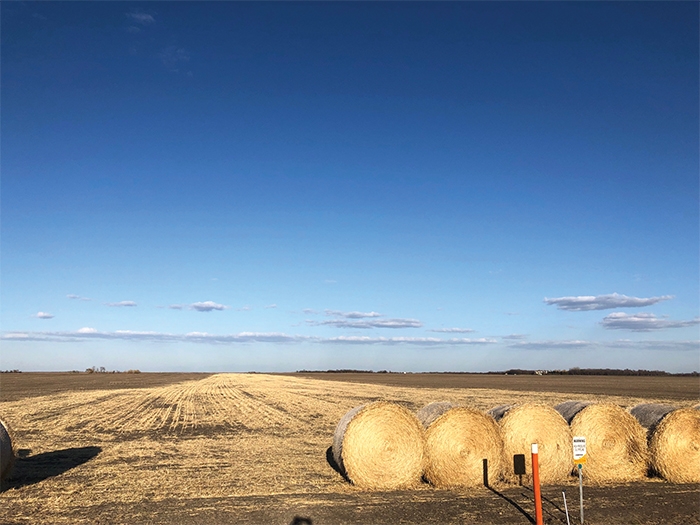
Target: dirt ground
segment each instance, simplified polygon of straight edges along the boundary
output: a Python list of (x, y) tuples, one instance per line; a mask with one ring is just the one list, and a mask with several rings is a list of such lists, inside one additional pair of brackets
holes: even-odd
[(347, 382), (423, 388), (472, 388), (501, 389), (517, 391), (527, 391), (554, 392), (576, 394), (605, 394), (618, 396), (659, 397), (676, 400), (694, 400), (700, 398), (700, 378), (694, 377), (635, 376), (519, 375), (426, 373), (296, 373), (288, 375), (299, 377)]
[[(696, 378), (648, 378), (665, 381), (633, 385), (616, 377), (592, 378), (587, 392), (585, 382), (549, 384), (529, 375), (530, 384), (504, 382), (478, 385), (463, 375), (406, 374), (413, 383), (385, 385), (380, 380), (402, 381), (403, 374), (367, 374), (379, 377), (372, 385), (368, 379), (339, 382), (337, 378), (252, 374), (183, 375), (169, 374), (78, 374), (57, 375), (21, 373), (0, 376), (0, 416), (12, 426), (18, 457), (12, 477), (3, 484), (0, 496), (0, 523), (126, 523), (135, 524), (198, 523), (332, 524), (359, 523), (533, 523), (534, 507), (531, 488), (498, 483), (469, 490), (438, 490), (423, 482), (410, 490), (383, 492), (362, 490), (346, 482), (335, 469), (328, 454), (335, 426), (345, 412), (357, 405), (382, 399), (416, 410), (429, 402), (446, 400), (486, 409), (502, 404), (538, 400), (552, 405), (573, 398), (611, 401), (626, 407), (649, 401), (689, 406), (698, 402)], [(584, 486), (586, 524), (700, 524), (700, 485), (673, 485), (654, 477), (635, 483), (612, 486)], [(562, 494), (565, 490), (572, 524), (578, 522), (578, 483), (573, 477), (564, 484), (543, 487), (545, 524), (566, 524)], [(676, 380), (695, 379), (694, 383)]]

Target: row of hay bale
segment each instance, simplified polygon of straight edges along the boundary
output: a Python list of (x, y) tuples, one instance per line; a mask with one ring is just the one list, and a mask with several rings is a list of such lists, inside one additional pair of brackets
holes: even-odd
[[(411, 486), (424, 478), (436, 487), (477, 486), (489, 480), (520, 481), (531, 482), (531, 443), (538, 443), (540, 480), (544, 485), (564, 481), (574, 470), (572, 451), (572, 435), (585, 436), (587, 441), (587, 462), (584, 468), (586, 480), (595, 483), (628, 482), (644, 478), (650, 470), (673, 482), (700, 482), (700, 407), (678, 409), (663, 405), (640, 405), (628, 412), (615, 404), (569, 401), (553, 407), (539, 403), (498, 406), (486, 413), (476, 409), (445, 402), (431, 403), (414, 414), (397, 404), (378, 402), (354, 408), (345, 415), (337, 426), (332, 449), (335, 461), (347, 479), (359, 486), (374, 489), (391, 489)], [(513, 470), (513, 457), (519, 453), (525, 456), (526, 474), (522, 480)]]

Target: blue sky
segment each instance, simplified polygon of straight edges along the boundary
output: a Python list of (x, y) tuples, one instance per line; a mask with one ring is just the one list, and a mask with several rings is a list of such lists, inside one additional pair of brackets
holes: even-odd
[(685, 372), (700, 369), (699, 266), (698, 3), (689, 2), (454, 2), (450, 3), (2, 2), (2, 108), (1, 369), (34, 370), (108, 369), (269, 371), (346, 368), (405, 371), (481, 371), (517, 368), (619, 367)]

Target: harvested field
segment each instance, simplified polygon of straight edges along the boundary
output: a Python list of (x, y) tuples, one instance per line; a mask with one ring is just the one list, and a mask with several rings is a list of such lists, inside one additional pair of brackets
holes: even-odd
[[(330, 448), (337, 423), (350, 408), (380, 400), (396, 403), (414, 412), (431, 402), (444, 400), (485, 410), (498, 405), (537, 401), (553, 406), (570, 398), (570, 392), (518, 391), (504, 389), (412, 387), (362, 383), (342, 384), (310, 378), (256, 374), (218, 374), (180, 382), (148, 384), (154, 374), (137, 374), (141, 387), (109, 388), (108, 381), (116, 375), (104, 374), (104, 389), (93, 383), (92, 388), (42, 392), (42, 381), (52, 382), (50, 374), (12, 374), (13, 387), (1, 377), (4, 402), (0, 402), (0, 416), (13, 426), (18, 457), (13, 472), (0, 493), (0, 523), (314, 523), (528, 523), (534, 514), (530, 489), (506, 484), (460, 490), (438, 490), (424, 483), (414, 489), (388, 492), (363, 489), (349, 483), (335, 470)], [(586, 523), (700, 523), (698, 485), (674, 485), (655, 478), (619, 486), (586, 488)], [(572, 515), (576, 510), (577, 481), (573, 479), (543, 489), (546, 523), (566, 523), (560, 490), (566, 490)], [(671, 387), (643, 397), (585, 392), (588, 400), (613, 402), (627, 408), (643, 402), (674, 404)], [(619, 378), (604, 378), (614, 385)], [(33, 392), (30, 398), (16, 392)]]

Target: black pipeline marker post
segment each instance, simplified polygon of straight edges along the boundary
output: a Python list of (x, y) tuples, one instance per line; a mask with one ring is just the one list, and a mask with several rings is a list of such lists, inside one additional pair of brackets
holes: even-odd
[(526, 474), (525, 461), (525, 454), (515, 454), (513, 458), (514, 460), (514, 473), (519, 476), (519, 485), (522, 486), (522, 476)]

